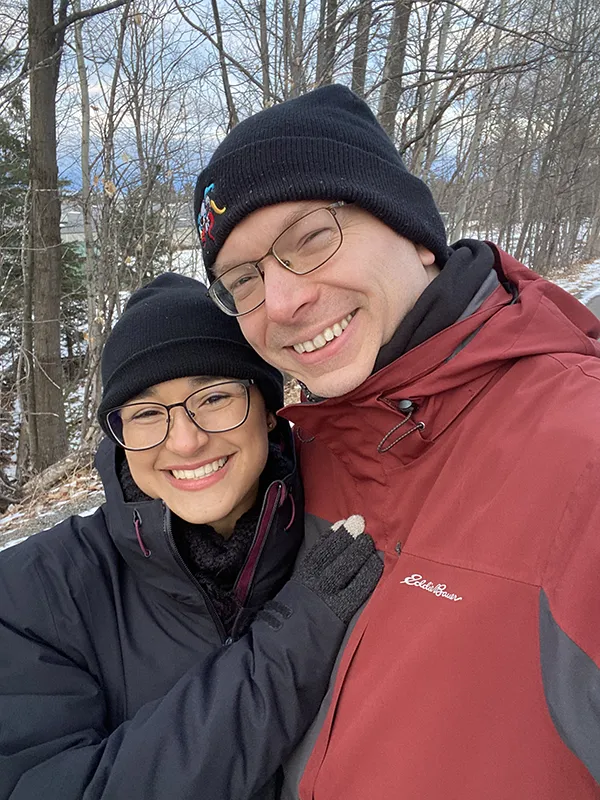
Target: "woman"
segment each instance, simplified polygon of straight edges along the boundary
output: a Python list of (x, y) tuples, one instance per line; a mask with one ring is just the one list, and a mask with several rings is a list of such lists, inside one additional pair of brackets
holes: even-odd
[(245, 344), (236, 322), (217, 311), (201, 283), (168, 273), (134, 294), (106, 343), (102, 359), (103, 395), (98, 418), (109, 438), (101, 444), (96, 462), (105, 486), (106, 502), (92, 517), (74, 517), (0, 555), (0, 797), (15, 800), (117, 798), (152, 800), (274, 798), (277, 768), (307, 728), (321, 701), (346, 624), (374, 587), (382, 568), (368, 535), (350, 536), (355, 518), (315, 545), (288, 582), (302, 536), (300, 499), (289, 429), (274, 413), (282, 403), (282, 378)]

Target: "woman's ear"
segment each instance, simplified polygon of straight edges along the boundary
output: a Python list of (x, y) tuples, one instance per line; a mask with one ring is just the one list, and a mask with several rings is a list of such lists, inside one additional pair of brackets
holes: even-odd
[(267, 411), (267, 428), (270, 433), (276, 427), (277, 423), (276, 417), (274, 413), (270, 411)]

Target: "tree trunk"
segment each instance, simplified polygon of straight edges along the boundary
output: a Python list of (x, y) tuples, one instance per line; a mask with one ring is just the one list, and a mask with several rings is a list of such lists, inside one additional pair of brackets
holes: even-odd
[(306, 12), (306, 0), (299, 0), (296, 21), (292, 61), (290, 72), (290, 86), (289, 97), (297, 97), (306, 91), (306, 81), (304, 69), (304, 27)]
[(436, 71), (437, 75), (429, 98), (424, 127), (431, 132), (426, 143), (425, 159), (422, 171), (423, 180), (427, 181), (433, 164), (437, 156), (439, 133), (439, 125), (432, 123), (437, 106), (440, 83), (438, 76), (443, 70), (451, 18), (452, 6), (447, 3), (444, 13), (439, 33), (436, 63)]
[(283, 87), (284, 99), (289, 97), (288, 89), (291, 81), (291, 73), (293, 57), (293, 17), (291, 5), (291, 0), (283, 0), (282, 5), (282, 35), (283, 45), (282, 49), (283, 77), (282, 83)]
[(333, 80), (333, 71), (335, 58), (336, 38), (337, 0), (321, 0), (320, 10), (319, 33), (317, 52), (316, 77), (316, 86), (331, 84)]
[[(94, 245), (90, 167), (90, 108), (88, 82), (84, 53), (82, 33), (83, 21), (78, 21), (74, 27), (74, 34), (78, 73), (81, 96), (81, 115), (82, 119), (81, 150), (82, 198), (87, 302), (87, 318), (88, 338), (81, 427), (81, 442), (85, 441), (89, 427), (94, 421), (101, 394), (101, 384), (99, 367), (102, 345), (102, 332), (99, 320), (97, 279), (98, 271), (94, 253)], [(76, 12), (80, 10), (80, 0), (75, 0), (73, 7)]]
[[(468, 234), (467, 223), (470, 212), (477, 207), (477, 187), (474, 180), (484, 127), (489, 121), (494, 89), (497, 80), (491, 75), (482, 86), (477, 108), (473, 133), (469, 146), (467, 159), (462, 180), (463, 187), (458, 201), (454, 219), (454, 225), (448, 237), (450, 241), (461, 239)], [(501, 0), (498, 16), (498, 26), (495, 30), (493, 38), (486, 56), (486, 67), (492, 73), (497, 66), (498, 54), (500, 43), (500, 29), (504, 24), (506, 13), (506, 0)]]
[(360, 6), (357, 17), (356, 33), (356, 37), (353, 55), (352, 70), (352, 83), (351, 88), (359, 97), (364, 97), (370, 33), (373, 11), (371, 0), (363, 0)]
[(416, 109), (416, 135), (423, 134), (414, 146), (410, 166), (410, 171), (416, 174), (420, 174), (421, 170), (425, 138), (424, 132), (427, 109), (426, 97), (427, 69), (432, 38), (433, 23), (437, 7), (432, 2), (429, 6), (427, 13), (425, 34), (422, 40), (420, 58), (419, 82), (416, 91), (415, 105)]
[(267, 0), (259, 0), (260, 47), (262, 90), (263, 97), (262, 100), (263, 108), (268, 107), (271, 102), (270, 79), (270, 63), (268, 45), (267, 3)]
[(394, 138), (396, 119), (402, 88), (402, 80), (406, 49), (407, 36), (412, 0), (395, 0), (393, 15), (388, 38), (378, 112), (378, 120), (390, 137)]
[[(530, 249), (529, 244), (532, 229), (543, 204), (543, 194), (547, 196), (554, 192), (548, 184), (551, 165), (553, 161), (555, 148), (559, 142), (562, 120), (568, 115), (565, 110), (570, 102), (573, 94), (573, 82), (576, 78), (577, 66), (574, 59), (569, 58), (564, 64), (564, 71), (562, 76), (552, 119), (543, 149), (538, 157), (540, 164), (523, 217), (521, 231), (516, 249), (516, 258), (524, 261)], [(569, 41), (576, 53), (576, 20), (572, 19)], [(541, 242), (539, 234), (535, 238)], [(535, 247), (532, 260), (535, 260)]]
[(219, 9), (217, 0), (211, 0), (211, 3), (216, 31), (216, 38), (220, 64), (221, 76), (229, 115), (228, 132), (238, 124), (239, 120), (230, 84), (224, 48)]
[(60, 319), (61, 270), (60, 203), (58, 192), (58, 180), (55, 101), (61, 51), (54, 29), (53, 0), (29, 0), (29, 56), (31, 65), (30, 88), (31, 140), (30, 145), (31, 221), (33, 257), (32, 274), (33, 281), (32, 298), (35, 403), (36, 409), (30, 421), (37, 434), (37, 449), (34, 466), (39, 471), (66, 455), (68, 446), (63, 401), (63, 376), (61, 358)]
[(30, 422), (35, 412), (35, 397), (33, 379), (33, 346), (31, 286), (32, 280), (32, 260), (33, 254), (31, 236), (30, 213), (31, 193), (29, 189), (26, 196), (24, 212), (21, 261), (23, 285), (23, 311), (21, 345), (17, 371), (17, 394), (20, 413), (19, 440), (17, 454), (16, 474), (17, 484), (24, 482), (24, 477), (37, 457), (37, 428)]
[(586, 244), (584, 252), (584, 259), (596, 259), (600, 254), (600, 185), (598, 189), (595, 193), (593, 210), (591, 217)]

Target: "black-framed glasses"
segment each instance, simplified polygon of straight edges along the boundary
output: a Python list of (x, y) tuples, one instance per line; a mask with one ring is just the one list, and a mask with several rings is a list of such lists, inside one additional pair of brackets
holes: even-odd
[(239, 264), (228, 269), (210, 285), (208, 294), (221, 310), (231, 316), (242, 316), (258, 308), (265, 301), (264, 271), (261, 264), (267, 257), (273, 256), (281, 266), (299, 275), (304, 275), (314, 271), (327, 262), (341, 247), (343, 240), (343, 233), (335, 210), (348, 204), (342, 200), (317, 209), (306, 214), (284, 229), (277, 237), (268, 251), (258, 260)]
[(182, 407), (195, 426), (207, 433), (220, 433), (238, 428), (246, 422), (250, 406), (250, 388), (255, 382), (250, 379), (224, 381), (206, 386), (194, 391), (181, 402), (168, 405), (152, 401), (141, 401), (129, 403), (109, 410), (105, 415), (107, 426), (114, 440), (126, 450), (139, 451), (150, 449), (163, 443), (169, 435), (172, 408)]

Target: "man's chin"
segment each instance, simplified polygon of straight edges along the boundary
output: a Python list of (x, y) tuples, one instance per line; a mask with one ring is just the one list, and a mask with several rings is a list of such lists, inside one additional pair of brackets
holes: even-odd
[(361, 369), (357, 367), (348, 369), (338, 370), (328, 374), (316, 377), (304, 376), (298, 379), (308, 390), (313, 397), (323, 399), (336, 398), (341, 397), (350, 393), (360, 386), (371, 374), (372, 370), (365, 366)]

